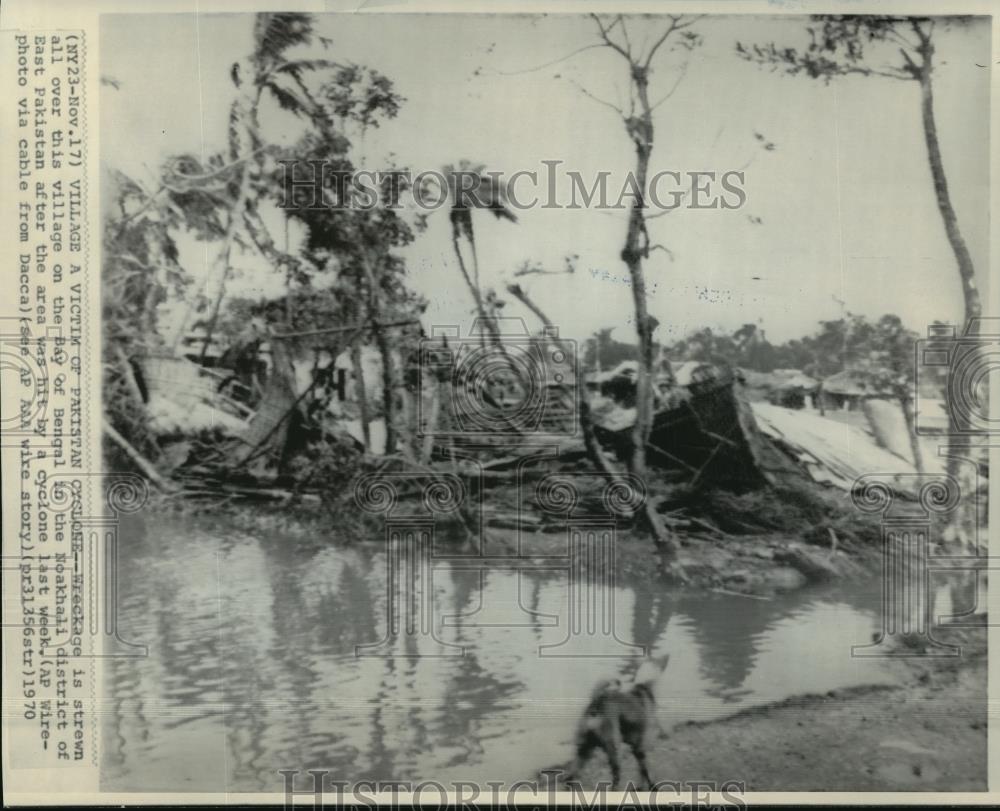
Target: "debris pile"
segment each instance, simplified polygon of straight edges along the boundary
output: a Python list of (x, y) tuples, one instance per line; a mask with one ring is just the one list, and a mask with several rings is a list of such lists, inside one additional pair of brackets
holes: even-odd
[[(325, 401), (306, 399), (313, 385), (299, 392), (286, 381), (265, 379), (258, 400), (246, 401), (234, 396), (224, 369), (204, 368), (183, 357), (148, 357), (141, 370), (147, 409), (157, 435), (171, 443), (172, 475), (192, 493), (222, 492), (230, 497), (258, 495), (268, 500), (314, 500), (330, 506), (349, 496), (351, 477), (364, 470), (458, 477), (484, 507), (483, 526), (545, 534), (564, 526), (535, 496), (534, 484), (552, 475), (571, 476), (575, 484), (595, 474), (593, 448), (584, 443), (571, 384), (543, 380), (537, 393), (544, 418), (513, 432), (519, 418), (491, 420), (494, 427), (434, 443), (434, 455), (381, 454), (368, 429), (367, 446), (358, 440), (359, 426), (345, 413), (328, 411)], [(763, 380), (711, 364), (685, 363), (664, 368), (654, 382), (656, 409), (646, 456), (652, 475), (644, 488), (666, 525), (692, 543), (701, 540), (724, 544), (741, 536), (760, 540), (759, 547), (796, 560), (793, 565), (812, 579), (825, 577), (807, 552), (790, 550), (789, 539), (834, 550), (869, 545), (879, 533), (870, 516), (860, 516), (848, 496), (860, 476), (875, 473), (895, 476), (900, 494), (916, 497), (916, 472), (905, 422), (896, 404), (870, 399), (846, 420), (842, 411), (825, 416), (800, 404), (790, 408), (747, 396)], [(604, 469), (627, 470), (633, 445), (636, 365), (626, 361), (607, 372), (576, 377), (584, 387)], [(769, 381), (776, 392), (810, 392), (814, 381), (793, 370), (783, 370)], [(476, 425), (470, 416), (454, 409), (475, 406), (468, 392), (442, 391), (450, 404), (449, 425)], [(925, 473), (944, 472), (932, 442), (925, 441)], [(489, 393), (500, 416), (507, 391)], [(535, 414), (513, 397), (511, 413)], [(580, 506), (599, 501), (599, 482)]]

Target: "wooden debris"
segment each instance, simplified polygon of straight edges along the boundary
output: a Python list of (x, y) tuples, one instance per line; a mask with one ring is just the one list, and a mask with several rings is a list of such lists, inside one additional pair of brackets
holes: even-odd
[(543, 529), (543, 520), (524, 511), (491, 511), (486, 513), (484, 517), (486, 525), (497, 528), (533, 531), (537, 531)]
[(723, 588), (712, 588), (712, 592), (729, 596), (734, 596), (763, 601), (772, 601), (772, 598), (767, 596), (741, 592), (730, 590)]
[(776, 551), (775, 561), (786, 563), (804, 574), (810, 582), (823, 582), (838, 578), (842, 575), (841, 569), (834, 561), (817, 551), (797, 545), (793, 545)]
[(169, 492), (174, 489), (173, 485), (165, 480), (156, 469), (154, 465), (135, 449), (110, 423), (106, 417), (103, 417), (103, 429), (106, 435), (116, 443), (137, 466), (144, 475), (156, 486), (165, 492)]

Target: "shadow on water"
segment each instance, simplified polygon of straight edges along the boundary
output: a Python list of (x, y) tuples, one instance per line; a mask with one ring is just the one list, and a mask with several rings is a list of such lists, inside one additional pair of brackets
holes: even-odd
[[(122, 527), (119, 624), (124, 639), (149, 645), (148, 657), (111, 659), (105, 671), (107, 707), (102, 781), (106, 790), (282, 791), (279, 769), (325, 769), (338, 779), (516, 781), (569, 756), (574, 726), (594, 683), (602, 677), (633, 672), (641, 662), (629, 644), (645, 645), (655, 654), (671, 653), (670, 665), (657, 687), (662, 726), (723, 716), (741, 708), (798, 694), (890, 680), (881, 660), (851, 658), (851, 645), (869, 641), (878, 624), (878, 583), (840, 584), (837, 589), (805, 590), (772, 600), (671, 593), (656, 585), (613, 587), (615, 638), (601, 639), (588, 657), (539, 656), (539, 646), (552, 646), (566, 637), (566, 573), (497, 569), (481, 572), (442, 562), (433, 567), (434, 591), (437, 641), (403, 637), (391, 655), (355, 656), (356, 646), (374, 644), (387, 635), (386, 549), (378, 543), (331, 544), (310, 548), (288, 538), (234, 532), (205, 520), (156, 518)], [(465, 655), (426, 655), (463, 649)]]

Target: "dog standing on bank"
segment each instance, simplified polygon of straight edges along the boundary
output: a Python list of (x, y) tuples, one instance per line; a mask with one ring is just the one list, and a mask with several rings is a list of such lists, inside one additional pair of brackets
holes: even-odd
[(652, 657), (640, 665), (631, 684), (625, 684), (618, 678), (601, 681), (595, 688), (578, 726), (575, 740), (576, 758), (566, 777), (567, 781), (574, 780), (596, 749), (603, 749), (608, 758), (612, 775), (612, 790), (617, 789), (620, 783), (621, 771), (619, 755), (619, 744), (624, 742), (633, 752), (647, 790), (651, 790), (653, 783), (648, 770), (647, 751), (659, 730), (654, 686), (666, 668), (669, 658), (669, 654), (660, 657)]

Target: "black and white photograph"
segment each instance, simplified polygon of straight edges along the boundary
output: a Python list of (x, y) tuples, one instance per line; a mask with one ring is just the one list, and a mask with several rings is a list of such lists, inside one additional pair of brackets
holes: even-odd
[[(114, 530), (103, 557), (105, 629), (95, 684), (92, 760), (100, 793), (169, 796), (243, 795), (328, 804), (377, 797), (510, 803), (518, 792), (589, 803), (625, 797), (740, 809), (758, 792), (945, 792), (988, 791), (989, 466), (1000, 325), (990, 296), (993, 17), (938, 12), (824, 14), (776, 0), (766, 13), (706, 13), (672, 2), (646, 13), (620, 13), (608, 3), (551, 13), (508, 13), (498, 4), (442, 13), (251, 11), (101, 13), (86, 54), (100, 98), (90, 97), (86, 125), (97, 133), (92, 231), (95, 344), (83, 398), (95, 436)], [(72, 253), (22, 259), (26, 275), (44, 262), (58, 282)], [(40, 291), (30, 305), (51, 320), (63, 301)], [(46, 203), (58, 230), (59, 184)], [(44, 91), (57, 118), (60, 82)]]

